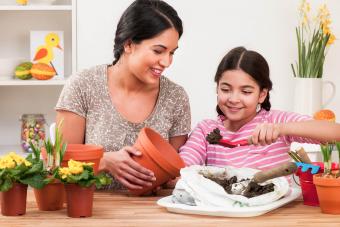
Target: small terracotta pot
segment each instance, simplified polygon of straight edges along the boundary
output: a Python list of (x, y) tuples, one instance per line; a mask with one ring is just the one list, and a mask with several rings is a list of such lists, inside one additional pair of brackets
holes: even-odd
[(35, 188), (33, 189), (37, 204), (39, 210), (46, 211), (50, 211), (59, 210), (63, 208), (63, 204), (65, 199), (65, 191), (64, 184), (57, 180), (54, 181), (46, 185), (41, 189), (37, 189)]
[[(63, 161), (61, 165), (64, 167), (67, 167), (67, 162), (71, 159), (78, 161), (87, 162), (93, 162), (94, 164), (93, 168), (95, 175), (98, 171), (100, 159), (103, 157), (103, 148), (104, 147), (95, 145), (87, 144), (68, 144), (66, 150), (64, 157), (63, 156)], [(42, 156), (46, 161), (47, 157), (46, 150), (42, 148)]]
[(14, 183), (12, 188), (9, 190), (5, 192), (1, 192), (1, 211), (2, 215), (7, 216), (13, 216), (24, 215), (26, 212), (27, 189), (28, 186), (20, 183)]
[(140, 132), (134, 147), (141, 152), (142, 152), (142, 156), (133, 156), (134, 160), (144, 167), (154, 172), (156, 180), (150, 187), (145, 187), (139, 190), (129, 190), (134, 195), (142, 195), (161, 185), (171, 179), (179, 176), (181, 167), (182, 168), (186, 166), (175, 149), (164, 139), (158, 133), (153, 130), (149, 128), (143, 128)]
[[(315, 185), (313, 183), (313, 174), (311, 174), (310, 170), (303, 172), (301, 171), (301, 167), (299, 167), (296, 173), (296, 174), (299, 178), (299, 180), (302, 192), (304, 205), (313, 206), (319, 206), (319, 202)], [(318, 173), (323, 173), (324, 171), (324, 163), (322, 162), (313, 162), (314, 165), (316, 165), (320, 166)], [(332, 170), (338, 169), (338, 164), (336, 163), (332, 163), (332, 167), (331, 165)]]
[(82, 187), (77, 184), (65, 184), (66, 193), (67, 201), (67, 213), (69, 217), (77, 218), (84, 217), (88, 217), (92, 216), (93, 202), (93, 198), (95, 187), (94, 185), (89, 187)]
[(316, 186), (318, 198), (319, 200), (320, 206), (322, 213), (333, 214), (340, 214), (340, 178), (330, 178), (322, 177), (322, 174), (317, 174), (313, 176), (313, 181)]

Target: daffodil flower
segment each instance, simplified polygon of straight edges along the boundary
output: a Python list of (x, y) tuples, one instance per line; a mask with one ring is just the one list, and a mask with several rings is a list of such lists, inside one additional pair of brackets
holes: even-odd
[[(322, 4), (319, 8), (316, 16), (310, 17), (310, 12), (311, 8), (309, 3), (305, 0), (302, 0), (299, 7), (300, 25), (296, 28), (296, 32), (298, 47), (298, 61), (294, 64), (291, 65), (295, 77), (320, 78), (323, 76), (323, 67), (328, 46), (333, 44), (336, 38), (332, 32), (330, 26), (332, 22), (330, 18), (330, 13), (328, 9), (326, 4)], [(311, 17), (314, 20), (310, 20)]]

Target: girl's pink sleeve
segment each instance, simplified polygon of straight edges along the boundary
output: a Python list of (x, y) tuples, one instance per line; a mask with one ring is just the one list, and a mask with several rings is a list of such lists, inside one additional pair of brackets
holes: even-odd
[(179, 149), (179, 153), (184, 162), (185, 162), (186, 166), (195, 165), (205, 165), (206, 161), (207, 142), (205, 138), (206, 136), (204, 132), (204, 122), (200, 122), (194, 129), (191, 133), (186, 143)]

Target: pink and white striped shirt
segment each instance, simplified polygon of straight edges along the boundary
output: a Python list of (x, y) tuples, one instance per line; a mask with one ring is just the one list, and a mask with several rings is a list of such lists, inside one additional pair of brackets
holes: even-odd
[(236, 132), (227, 131), (222, 122), (223, 117), (219, 116), (216, 121), (211, 119), (201, 121), (191, 133), (190, 136), (185, 145), (182, 146), (179, 151), (181, 157), (187, 166), (194, 165), (225, 166), (233, 166), (238, 168), (245, 167), (260, 169), (268, 169), (286, 162), (290, 160), (290, 157), (287, 153), (292, 142), (309, 143), (317, 143), (319, 142), (307, 138), (286, 136), (280, 138), (274, 143), (265, 146), (257, 145), (259, 146), (252, 145), (230, 148), (215, 144), (209, 144), (205, 137), (216, 128), (220, 130), (222, 137), (233, 142), (249, 138), (252, 134), (258, 123), (281, 123), (311, 120), (311, 116), (301, 115), (296, 113), (273, 110), (269, 111), (261, 110), (250, 122), (243, 126)]

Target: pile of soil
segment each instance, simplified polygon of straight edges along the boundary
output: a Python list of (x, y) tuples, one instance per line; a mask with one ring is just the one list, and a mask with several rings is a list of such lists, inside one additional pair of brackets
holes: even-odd
[[(262, 186), (255, 182), (250, 181), (249, 185), (248, 185), (246, 190), (241, 194), (247, 198), (251, 198), (274, 191), (274, 185), (273, 183), (267, 184)], [(222, 176), (217, 177), (215, 176), (210, 175), (202, 174), (204, 177), (213, 181), (222, 186), (227, 193), (229, 194), (233, 194), (231, 190), (232, 188), (232, 184), (237, 183), (239, 183), (245, 181), (249, 181), (249, 179), (242, 179), (238, 180), (236, 176), (234, 176), (228, 179), (226, 177)]]

